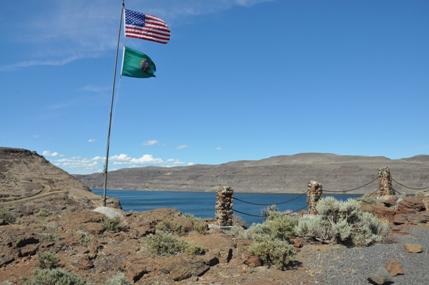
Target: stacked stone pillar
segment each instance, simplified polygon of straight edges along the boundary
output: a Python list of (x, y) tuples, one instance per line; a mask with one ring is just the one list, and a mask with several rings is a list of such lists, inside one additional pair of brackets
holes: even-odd
[(233, 212), (232, 208), (233, 204), (233, 195), (234, 189), (228, 186), (224, 186), (223, 188), (217, 190), (216, 193), (215, 217), (216, 223), (220, 226), (232, 226), (233, 216)]
[(310, 181), (308, 185), (307, 197), (308, 211), (309, 214), (314, 214), (314, 215), (318, 214), (317, 210), (316, 209), (317, 202), (322, 198), (323, 192), (323, 185), (315, 181)]
[(383, 167), (385, 168), (380, 168), (378, 172), (379, 190), (380, 196), (383, 196), (394, 195), (394, 191), (392, 187), (392, 180), (389, 168), (387, 167)]

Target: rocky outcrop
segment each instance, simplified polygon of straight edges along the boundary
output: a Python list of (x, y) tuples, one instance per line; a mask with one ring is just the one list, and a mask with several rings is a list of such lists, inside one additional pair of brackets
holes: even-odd
[[(9, 148), (0, 148), (0, 199), (1, 207), (9, 210), (18, 216), (23, 216), (36, 214), (42, 209), (57, 213), (68, 211), (74, 211), (84, 209), (93, 209), (98, 206), (102, 206), (102, 197), (95, 194), (85, 185), (79, 181), (73, 176), (53, 165), (42, 156), (33, 151), (23, 149)], [(110, 207), (119, 208), (121, 207), (118, 200), (109, 198), (108, 203)]]

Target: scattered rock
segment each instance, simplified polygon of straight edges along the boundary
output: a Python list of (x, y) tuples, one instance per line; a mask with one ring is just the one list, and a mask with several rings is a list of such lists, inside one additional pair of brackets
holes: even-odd
[(397, 261), (393, 259), (392, 258), (385, 266), (385, 268), (389, 271), (392, 276), (401, 275), (405, 274), (404, 273), (404, 271), (400, 263)]
[(404, 247), (407, 252), (412, 253), (420, 253), (424, 250), (422, 250), (422, 246), (419, 244), (404, 244)]
[(120, 211), (109, 207), (98, 207), (93, 211), (100, 213), (104, 215), (108, 218), (112, 219), (116, 217), (123, 217), (123, 214), (119, 212)]
[(376, 273), (368, 278), (368, 280), (375, 284), (379, 285), (392, 283), (393, 281), (393, 277), (388, 270), (384, 267), (380, 267), (376, 272)]
[(397, 203), (398, 206), (397, 213), (410, 214), (414, 214), (424, 210), (426, 208), (425, 207), (420, 198), (416, 197), (405, 197), (403, 200)]

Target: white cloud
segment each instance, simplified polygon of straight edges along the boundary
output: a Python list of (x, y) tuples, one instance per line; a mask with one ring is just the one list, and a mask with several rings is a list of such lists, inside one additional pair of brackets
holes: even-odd
[[(171, 158), (164, 161), (163, 159), (154, 157), (150, 154), (145, 154), (140, 157), (132, 157), (126, 154), (121, 154), (117, 155), (109, 156), (109, 171), (113, 171), (114, 169), (135, 167), (150, 166), (170, 167), (175, 166), (185, 165), (185, 163), (178, 159), (173, 159)], [(52, 163), (72, 174), (88, 174), (103, 171), (105, 161), (105, 157), (98, 156), (91, 158), (85, 158), (77, 156), (78, 157), (64, 158), (59, 158), (51, 160)], [(51, 156), (55, 154), (54, 158), (61, 155), (48, 151), (46, 151), (42, 154)]]
[(88, 141), (89, 143), (93, 143), (97, 141), (96, 139), (89, 139)]
[(221, 147), (217, 147), (216, 150), (218, 151), (222, 151), (224, 149)]
[(175, 148), (178, 150), (180, 150), (188, 147), (188, 145), (181, 145)]
[(55, 157), (59, 156), (59, 153), (57, 152), (43, 151), (42, 155), (45, 156)]
[(158, 158), (154, 158), (153, 156), (149, 154), (146, 154), (139, 158), (135, 158), (131, 159), (131, 162), (134, 164), (145, 165), (149, 164), (156, 165), (163, 165), (164, 163), (164, 161), (162, 159)]
[(156, 140), (149, 140), (142, 143), (144, 144), (142, 145), (147, 146), (158, 146), (160, 143)]

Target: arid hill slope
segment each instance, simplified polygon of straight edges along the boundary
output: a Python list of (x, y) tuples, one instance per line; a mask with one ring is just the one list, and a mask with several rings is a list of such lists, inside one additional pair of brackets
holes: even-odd
[[(71, 175), (48, 162), (44, 157), (39, 155), (35, 152), (23, 149), (11, 148), (0, 148), (0, 205), (1, 207), (10, 209), (20, 215), (25, 215), (35, 213), (43, 208), (48, 209), (53, 212), (63, 212), (69, 210), (91, 209), (102, 205), (102, 197), (98, 196), (91, 192), (87, 186), (78, 181)], [(119, 200), (115, 199), (108, 199), (109, 206), (120, 208)]]
[[(357, 188), (377, 179), (379, 169), (386, 166), (390, 169), (393, 179), (406, 186), (417, 188), (429, 186), (429, 155), (422, 155), (396, 160), (392, 160), (385, 157), (345, 156), (332, 154), (310, 153), (305, 153), (287, 156), (277, 156), (260, 160), (231, 162), (219, 165), (198, 165), (170, 168), (156, 167), (131, 168), (108, 172), (108, 189), (148, 190), (214, 191), (221, 186), (231, 186), (238, 192), (250, 192), (295, 193), (306, 192), (308, 181), (315, 180), (322, 184), (325, 190), (341, 191)], [(77, 179), (93, 189), (104, 188), (104, 179), (102, 174), (96, 173), (89, 175), (76, 175)], [(378, 187), (378, 181), (365, 186), (349, 193), (363, 193), (374, 192)], [(393, 187), (398, 191), (409, 193), (414, 193), (416, 189), (410, 189), (394, 182)]]

